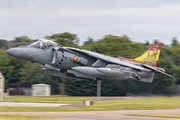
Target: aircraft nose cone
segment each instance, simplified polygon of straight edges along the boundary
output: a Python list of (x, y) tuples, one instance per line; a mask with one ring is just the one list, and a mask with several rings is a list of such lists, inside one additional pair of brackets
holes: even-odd
[(14, 57), (20, 58), (22, 53), (22, 52), (21, 48), (12, 48), (10, 49), (9, 49), (5, 52), (8, 54)]

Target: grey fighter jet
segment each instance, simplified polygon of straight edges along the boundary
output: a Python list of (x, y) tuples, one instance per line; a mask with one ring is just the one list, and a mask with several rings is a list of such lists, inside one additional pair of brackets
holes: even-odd
[(144, 82), (151, 83), (153, 80), (155, 72), (158, 72), (168, 76), (174, 77), (164, 72), (166, 71), (162, 68), (156, 67), (158, 60), (160, 52), (161, 47), (161, 43), (155, 44), (142, 55), (140, 57), (133, 59), (129, 59), (121, 57), (116, 58), (90, 51), (76, 48), (62, 46), (52, 41), (48, 40), (40, 40), (33, 43), (28, 46), (21, 46), (9, 49), (9, 50), (5, 51), (10, 55), (17, 58), (23, 59), (41, 64), (43, 66), (42, 70), (46, 73), (51, 75), (66, 78), (86, 80), (102, 80), (106, 79), (123, 80), (136, 80)]

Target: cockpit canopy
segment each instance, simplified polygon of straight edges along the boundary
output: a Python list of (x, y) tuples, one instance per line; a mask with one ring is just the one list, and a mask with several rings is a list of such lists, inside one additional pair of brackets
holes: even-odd
[(57, 46), (58, 44), (54, 42), (49, 40), (48, 40), (43, 39), (39, 40), (29, 45), (29, 47), (38, 48), (42, 49), (47, 48), (51, 46)]

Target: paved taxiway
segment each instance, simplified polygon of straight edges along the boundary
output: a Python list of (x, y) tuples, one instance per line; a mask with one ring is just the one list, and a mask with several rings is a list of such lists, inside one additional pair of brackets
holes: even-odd
[(0, 106), (19, 106), (34, 107), (59, 107), (69, 105), (71, 104), (65, 104), (51, 103), (33, 103), (19, 102), (0, 102)]
[(87, 111), (69, 112), (0, 112), (0, 114), (14, 114), (29, 115), (42, 116), (57, 117), (74, 118), (88, 119), (95, 120), (180, 120), (180, 119), (174, 118), (166, 118), (148, 117), (130, 116), (126, 116), (129, 114), (180, 114), (180, 109), (174, 109), (170, 110), (128, 110), (110, 111)]

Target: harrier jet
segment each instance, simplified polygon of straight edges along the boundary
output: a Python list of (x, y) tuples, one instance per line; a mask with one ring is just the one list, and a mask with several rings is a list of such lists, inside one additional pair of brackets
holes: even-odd
[(17, 58), (23, 59), (41, 64), (43, 66), (42, 71), (48, 74), (64, 78), (68, 78), (86, 80), (103, 80), (107, 79), (122, 80), (136, 80), (149, 83), (152, 83), (154, 76), (155, 72), (161, 73), (170, 77), (174, 77), (164, 72), (166, 71), (162, 68), (157, 67), (156, 68), (161, 48), (161, 43), (155, 44), (143, 54), (141, 56), (134, 59), (129, 59), (121, 57), (116, 58), (108, 56), (98, 53), (82, 49), (75, 48), (71, 47), (66, 47), (49, 40), (40, 40), (33, 43), (28, 46), (21, 46), (9, 49), (9, 50), (5, 51), (10, 55)]

